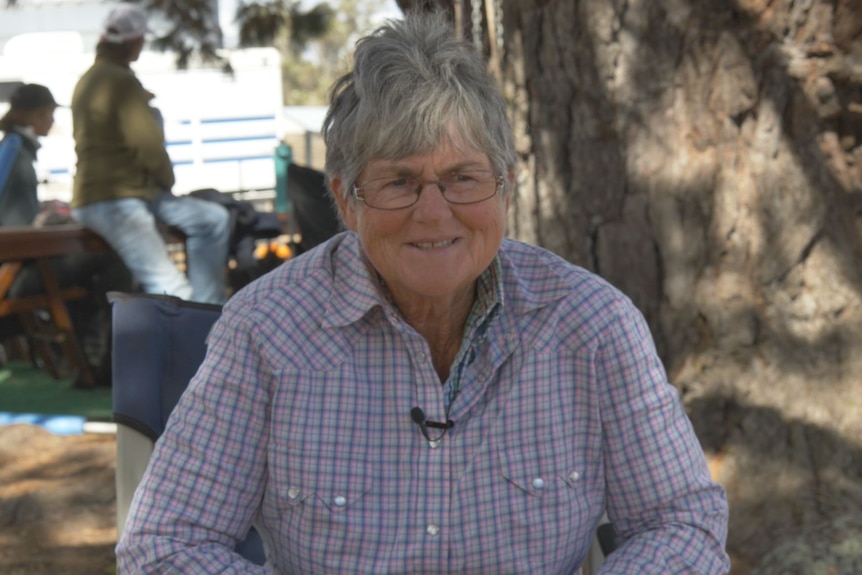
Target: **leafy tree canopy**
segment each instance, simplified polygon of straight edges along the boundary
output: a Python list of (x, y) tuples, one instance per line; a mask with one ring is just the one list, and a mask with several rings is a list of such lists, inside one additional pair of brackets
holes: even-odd
[[(154, 49), (172, 52), (176, 55), (178, 67), (186, 67), (193, 56), (208, 62), (223, 62), (218, 53), (223, 46), (223, 36), (216, 11), (217, 3), (210, 0), (128, 0), (139, 5), (150, 14), (157, 17), (164, 26), (159, 28), (158, 35), (149, 42)], [(296, 50), (300, 50), (310, 41), (323, 35), (330, 27), (334, 12), (327, 3), (320, 3), (307, 10), (298, 0), (240, 0), (236, 14), (236, 21), (239, 27), (240, 46), (270, 46), (281, 36), (287, 36)], [(15, 6), (19, 0), (6, 0), (6, 6)]]

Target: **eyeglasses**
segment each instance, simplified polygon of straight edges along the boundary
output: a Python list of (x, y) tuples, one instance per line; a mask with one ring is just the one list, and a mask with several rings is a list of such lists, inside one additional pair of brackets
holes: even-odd
[(503, 178), (488, 170), (470, 170), (450, 173), (435, 181), (421, 180), (417, 178), (405, 176), (393, 176), (370, 179), (353, 188), (352, 193), (355, 198), (372, 208), (383, 210), (396, 210), (410, 207), (417, 203), (426, 185), (435, 184), (439, 189), (445, 200), (453, 204), (463, 205), (479, 203), (489, 199), (498, 193), (503, 184)]

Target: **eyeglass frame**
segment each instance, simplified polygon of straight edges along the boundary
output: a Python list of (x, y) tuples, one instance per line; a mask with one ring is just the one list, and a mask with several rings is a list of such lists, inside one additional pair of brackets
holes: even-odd
[[(495, 184), (493, 193), (482, 199), (469, 202), (459, 202), (450, 200), (446, 195), (446, 190), (441, 185), (440, 180), (419, 180), (417, 189), (415, 191), (415, 198), (413, 202), (407, 205), (391, 208), (379, 207), (369, 204), (366, 199), (360, 193), (363, 187), (370, 182), (382, 179), (388, 179), (387, 177), (373, 178), (366, 180), (360, 184), (354, 184), (350, 192), (354, 199), (362, 202), (370, 208), (378, 210), (389, 211), (393, 211), (410, 208), (417, 204), (426, 186), (430, 184), (436, 185), (442, 196), (447, 203), (454, 205), (474, 205), (489, 200), (498, 194), (505, 183), (504, 177), (496, 174), (494, 170), (474, 170), (476, 171), (487, 172), (494, 175)], [(407, 177), (409, 180), (413, 177)]]

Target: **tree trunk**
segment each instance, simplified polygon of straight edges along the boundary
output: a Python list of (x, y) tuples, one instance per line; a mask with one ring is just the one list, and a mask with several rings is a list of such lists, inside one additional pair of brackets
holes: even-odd
[(731, 508), (729, 546), (735, 560), (734, 573), (748, 573), (772, 548), (844, 513), (862, 513), (862, 277), (859, 268), (862, 234), (856, 217), (862, 210), (862, 4), (857, 0), (504, 0), (504, 87), (510, 101), (523, 164), (510, 221), (510, 234), (544, 246), (604, 276), (628, 294), (648, 318), (673, 384), (680, 390), (716, 476), (728, 489)]

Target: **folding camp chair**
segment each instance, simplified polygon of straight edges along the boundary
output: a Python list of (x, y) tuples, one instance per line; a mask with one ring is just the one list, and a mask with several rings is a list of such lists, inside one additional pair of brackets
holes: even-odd
[[(174, 297), (145, 294), (126, 294), (112, 292), (107, 295), (112, 305), (113, 344), (112, 369), (113, 420), (117, 425), (117, 453), (116, 476), (118, 534), (122, 533), (135, 490), (144, 473), (156, 440), (164, 430), (168, 417), (205, 356), (205, 339), (212, 325), (221, 313), (221, 306), (188, 302)], [(247, 538), (236, 548), (242, 555), (260, 566), (266, 561), (260, 535), (252, 528)]]
[[(143, 294), (123, 294), (112, 292), (107, 295), (112, 304), (113, 328), (113, 418), (117, 426), (117, 459), (116, 478), (118, 534), (122, 532), (135, 489), (143, 475), (152, 452), (155, 440), (161, 435), (170, 413), (205, 356), (205, 340), (212, 325), (221, 313), (221, 306), (188, 302), (174, 297)], [(613, 546), (612, 530), (605, 517), (600, 525), (593, 545), (583, 569), (584, 575), (593, 575)], [(243, 555), (259, 564), (263, 564), (265, 559), (260, 535), (252, 529), (248, 539), (237, 548)]]
[(615, 533), (612, 526), (606, 514), (600, 519), (592, 544), (582, 568), (582, 575), (595, 575), (607, 556), (615, 549)]

